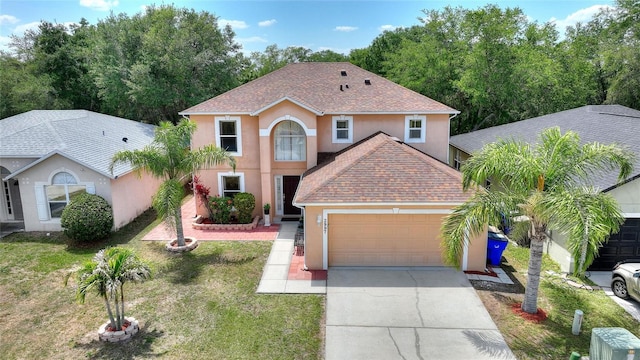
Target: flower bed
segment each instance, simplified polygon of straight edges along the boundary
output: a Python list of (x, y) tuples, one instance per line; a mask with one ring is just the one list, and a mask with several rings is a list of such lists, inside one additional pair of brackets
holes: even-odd
[(232, 230), (241, 230), (245, 231), (252, 230), (256, 228), (261, 217), (256, 216), (251, 223), (245, 224), (207, 224), (203, 223), (205, 218), (199, 214), (195, 219), (192, 224), (192, 228), (200, 230), (223, 230), (227, 231)]

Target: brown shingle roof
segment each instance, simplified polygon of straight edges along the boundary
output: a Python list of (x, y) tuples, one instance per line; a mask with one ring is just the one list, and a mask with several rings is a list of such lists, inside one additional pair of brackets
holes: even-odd
[(437, 202), (450, 203), (461, 203), (468, 199), (469, 194), (462, 191), (462, 179), (461, 174), (447, 165), (383, 133), (379, 133), (335, 155), (334, 161), (309, 170), (302, 178), (294, 200), (295, 204), (330, 203), (431, 203)]
[[(180, 113), (185, 115), (202, 113), (227, 114), (255, 114), (285, 99), (296, 102), (312, 111), (320, 114), (345, 113), (459, 113), (456, 110), (347, 62), (329, 63), (316, 62), (291, 64), (190, 108)], [(369, 79), (372, 85), (365, 85), (365, 79)], [(346, 71), (346, 76), (341, 76), (341, 71)]]

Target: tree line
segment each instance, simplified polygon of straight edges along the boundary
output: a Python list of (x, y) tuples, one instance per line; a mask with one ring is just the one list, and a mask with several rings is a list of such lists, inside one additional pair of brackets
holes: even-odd
[(85, 109), (156, 124), (162, 121), (176, 121), (178, 112), (293, 62), (314, 61), (348, 61), (461, 111), (452, 122), (452, 134), (524, 119), (590, 104), (616, 103), (640, 110), (640, 4), (635, 0), (616, 0), (615, 8), (604, 9), (589, 22), (567, 28), (563, 37), (551, 23), (540, 24), (529, 20), (519, 8), (502, 9), (494, 5), (473, 9), (447, 7), (439, 10), (424, 10), (419, 18), (422, 24), (383, 32), (365, 48), (352, 50), (348, 56), (327, 50), (317, 52), (301, 47), (279, 48), (273, 44), (263, 51), (244, 55), (230, 26), (220, 27), (216, 15), (172, 6), (152, 6), (137, 15), (113, 14), (93, 25), (84, 20), (70, 27), (43, 21), (39, 27), (11, 40), (11, 53), (0, 52), (0, 118), (35, 109)]

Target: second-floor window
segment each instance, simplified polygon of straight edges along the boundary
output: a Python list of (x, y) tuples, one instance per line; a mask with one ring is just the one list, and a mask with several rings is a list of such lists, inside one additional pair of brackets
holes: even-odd
[(240, 117), (227, 116), (223, 117), (215, 117), (216, 137), (216, 146), (220, 147), (235, 156), (241, 156), (242, 152), (241, 132), (241, 124)]
[(461, 166), (461, 159), (460, 150), (458, 150), (456, 149), (454, 153), (453, 165), (456, 170), (460, 170)]
[(405, 119), (405, 142), (408, 143), (413, 142), (415, 143), (420, 142), (425, 142), (426, 124), (426, 116), (419, 116), (416, 115), (412, 116), (407, 116)]
[(353, 133), (353, 117), (347, 116), (341, 115), (343, 116), (334, 116), (332, 120), (332, 143), (352, 143)]
[(283, 121), (276, 126), (274, 133), (275, 159), (277, 161), (306, 161), (306, 135), (304, 129), (297, 123), (293, 121)]

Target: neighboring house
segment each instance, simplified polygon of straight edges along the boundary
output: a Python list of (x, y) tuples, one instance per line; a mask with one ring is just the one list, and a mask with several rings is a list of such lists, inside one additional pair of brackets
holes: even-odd
[[(599, 250), (599, 256), (591, 266), (589, 270), (610, 270), (616, 262), (629, 258), (640, 258), (640, 111), (617, 105), (592, 105), (569, 110), (504, 125), (493, 127), (451, 137), (450, 142), (450, 155), (449, 164), (456, 169), (475, 152), (479, 150), (485, 145), (501, 138), (506, 139), (514, 138), (531, 143), (537, 142), (537, 137), (544, 129), (558, 126), (563, 133), (570, 130), (579, 134), (583, 142), (599, 142), (605, 144), (615, 143), (624, 146), (636, 154), (634, 171), (628, 180), (621, 184), (617, 183), (617, 171), (593, 178), (593, 184), (616, 199), (621, 208), (626, 220), (618, 234), (612, 234), (607, 244)], [(563, 271), (572, 271), (575, 261), (565, 247), (565, 236), (552, 231), (552, 238), (545, 247), (547, 253), (560, 264)]]
[(117, 165), (112, 174), (109, 170), (112, 155), (121, 150), (140, 149), (153, 141), (155, 126), (84, 110), (34, 110), (0, 120), (0, 169), (3, 182), (3, 195), (0, 201), (0, 222), (23, 220), (26, 231), (61, 231), (60, 218), (62, 211), (75, 193), (84, 192), (96, 194), (106, 199), (113, 208), (114, 230), (122, 227), (151, 206), (151, 198), (159, 186), (159, 181), (148, 176), (138, 177), (127, 164)]
[[(191, 144), (195, 148), (213, 143), (226, 149), (237, 158), (236, 172), (225, 166), (199, 172), (200, 179), (215, 194), (231, 196), (242, 191), (254, 194), (257, 202), (256, 215), (261, 213), (262, 204), (272, 203), (272, 217), (278, 221), (305, 216), (306, 266), (314, 270), (339, 265), (442, 265), (438, 235), (441, 217), (465, 199), (461, 192), (461, 178), (447, 167), (449, 127), (450, 120), (458, 111), (348, 63), (296, 63), (287, 66), (179, 113), (196, 122), (198, 127)], [(469, 249), (464, 259), (467, 270), (484, 270), (487, 243), (485, 237), (473, 243), (477, 248)], [(373, 160), (365, 149), (374, 152), (390, 150), (370, 168), (357, 161)], [(337, 184), (342, 184), (340, 195), (328, 196)], [(367, 190), (347, 197), (347, 189)], [(344, 241), (355, 234), (360, 234), (357, 240)], [(199, 207), (198, 213), (205, 214), (205, 209)], [(345, 173), (334, 173), (338, 167)], [(361, 244), (359, 251), (353, 244)]]

